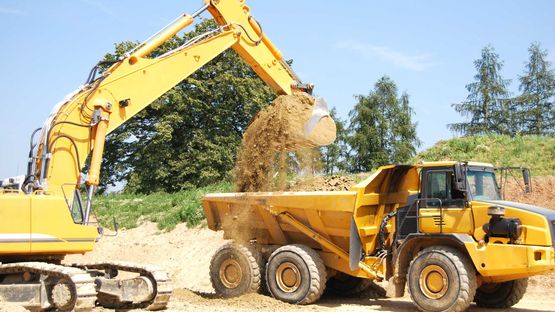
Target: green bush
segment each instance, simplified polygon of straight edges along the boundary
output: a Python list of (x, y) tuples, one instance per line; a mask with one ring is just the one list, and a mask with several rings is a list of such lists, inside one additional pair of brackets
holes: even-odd
[(135, 194), (112, 194), (104, 196), (99, 196), (95, 198), (95, 211), (100, 222), (105, 226), (112, 227), (112, 219), (115, 217), (121, 228), (132, 228), (137, 226), (140, 220), (155, 222), (162, 229), (171, 229), (180, 223), (186, 222), (190, 226), (197, 225), (205, 218), (201, 203), (201, 199), (206, 193), (228, 192), (232, 190), (231, 183), (220, 183), (204, 187), (170, 194), (166, 193), (155, 193), (147, 195)]

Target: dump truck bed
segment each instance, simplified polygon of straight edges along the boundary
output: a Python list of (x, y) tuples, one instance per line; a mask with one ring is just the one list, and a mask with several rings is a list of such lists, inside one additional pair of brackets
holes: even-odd
[(275, 216), (286, 212), (300, 222), (312, 228), (318, 233), (331, 241), (344, 250), (349, 250), (349, 231), (358, 192), (352, 191), (342, 191), (320, 192), (284, 192), (207, 194), (202, 201), (209, 228), (213, 230), (223, 230), (225, 239), (246, 240), (256, 239), (259, 244), (272, 245), (302, 244), (316, 248), (321, 248), (314, 240), (288, 223)]

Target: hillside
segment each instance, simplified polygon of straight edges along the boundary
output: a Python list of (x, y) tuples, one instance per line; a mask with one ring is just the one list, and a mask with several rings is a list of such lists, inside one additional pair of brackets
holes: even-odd
[(532, 175), (537, 176), (550, 176), (555, 175), (555, 138), (532, 136), (518, 136), (514, 138), (507, 136), (495, 135), (497, 136), (487, 136), (456, 138), (448, 140), (440, 141), (430, 148), (417, 155), (416, 161), (458, 160), (488, 162), (498, 166), (518, 166), (529, 167), (532, 171)]

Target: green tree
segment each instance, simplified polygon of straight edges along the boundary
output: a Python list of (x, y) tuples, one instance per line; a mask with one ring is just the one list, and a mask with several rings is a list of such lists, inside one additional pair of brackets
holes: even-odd
[(392, 157), (391, 159), (392, 163), (401, 163), (405, 162), (416, 154), (416, 148), (420, 146), (421, 142), (418, 138), (416, 133), (417, 123), (412, 121), (412, 117), (414, 112), (410, 105), (409, 96), (405, 91), (399, 99), (399, 105), (394, 107), (394, 113), (391, 117), (392, 123), (391, 129), (392, 135)]
[(465, 117), (470, 117), (469, 121), (465, 122), (449, 124), (448, 128), (455, 133), (459, 133), (465, 136), (478, 135), (489, 133), (504, 134), (513, 134), (517, 131), (514, 126), (514, 102), (509, 100), (509, 93), (507, 87), (511, 81), (503, 78), (500, 73), (504, 63), (502, 62), (492, 46), (488, 45), (481, 50), (481, 58), (474, 61), (474, 65), (477, 72), (472, 83), (465, 86), (469, 94), (464, 102), (453, 104), (452, 107), (459, 113)]
[(523, 133), (536, 135), (551, 134), (555, 133), (555, 107), (554, 103), (555, 97), (555, 71), (551, 69), (551, 65), (547, 58), (548, 54), (547, 50), (542, 49), (539, 43), (533, 43), (529, 48), (529, 60), (525, 66), (525, 70), (523, 75), (519, 77), (521, 94), (517, 100), (521, 104), (520, 119)]
[[(104, 185), (112, 185), (119, 181), (127, 181), (126, 191), (146, 193), (161, 191), (171, 192), (211, 184), (229, 178), (234, 165), (238, 147), (243, 132), (256, 112), (273, 100), (275, 96), (271, 90), (233, 50), (228, 50), (213, 60), (158, 99), (143, 111), (108, 137), (103, 165), (104, 173), (102, 177)], [(215, 28), (215, 23), (211, 20), (205, 20), (195, 26), (195, 30), (180, 37), (175, 37), (154, 52), (152, 56), (160, 55), (178, 47), (190, 39)], [(129, 41), (116, 45), (115, 54), (107, 55), (105, 59), (113, 59), (119, 57), (133, 45)]]
[(355, 96), (358, 102), (349, 114), (350, 119), (348, 143), (350, 147), (349, 160), (349, 171), (354, 172), (369, 171), (381, 165), (406, 162), (415, 154), (416, 147), (420, 144), (416, 136), (416, 123), (412, 122), (412, 110), (409, 104), (409, 99), (406, 93), (399, 98), (396, 83), (387, 76), (378, 79), (373, 89), (367, 96), (361, 95)]
[(347, 140), (347, 131), (344, 119), (340, 119), (334, 106), (330, 111), (330, 115), (336, 123), (336, 139), (334, 143), (320, 148), (321, 160), (325, 174), (333, 174), (337, 172), (344, 171), (347, 169), (346, 162), (346, 154), (348, 149)]

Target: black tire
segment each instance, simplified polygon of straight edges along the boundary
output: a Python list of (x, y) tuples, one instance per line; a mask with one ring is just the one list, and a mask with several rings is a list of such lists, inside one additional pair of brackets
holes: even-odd
[(484, 284), (476, 290), (475, 301), (479, 307), (500, 309), (512, 307), (522, 299), (527, 289), (528, 283), (528, 279), (528, 278), (499, 283), (490, 283)]
[(268, 291), (275, 298), (289, 303), (300, 304), (309, 304), (318, 300), (321, 296), (325, 288), (326, 282), (326, 269), (324, 264), (318, 253), (311, 248), (301, 245), (288, 245), (279, 248), (272, 253), (268, 260), (265, 277)]
[(386, 291), (378, 285), (373, 282), (372, 280), (364, 278), (360, 278), (348, 275), (344, 273), (338, 272), (337, 274), (330, 278), (326, 284), (326, 293), (333, 296), (353, 298), (363, 298), (374, 299), (385, 298)]
[(431, 312), (450, 311), (457, 312), (466, 310), (469, 306), (474, 298), (476, 291), (476, 271), (468, 257), (456, 249), (451, 247), (441, 246), (427, 248), (418, 253), (411, 263), (409, 269), (407, 279), (411, 298), (418, 310), (425, 312)]
[(210, 267), (210, 277), (212, 285), (217, 295), (224, 297), (236, 297), (247, 293), (258, 292), (260, 288), (262, 278), (261, 257), (259, 252), (251, 246), (245, 246), (234, 243), (228, 243), (217, 250), (211, 260)]

